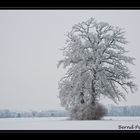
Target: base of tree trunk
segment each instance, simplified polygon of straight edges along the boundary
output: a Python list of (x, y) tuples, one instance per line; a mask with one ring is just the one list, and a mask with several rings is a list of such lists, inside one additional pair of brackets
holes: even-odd
[(78, 120), (99, 120), (104, 116), (107, 114), (107, 109), (102, 105), (98, 103), (96, 103), (93, 107), (93, 104), (87, 104), (89, 105), (83, 104), (73, 107), (73, 109), (71, 109), (70, 114), (71, 119)]

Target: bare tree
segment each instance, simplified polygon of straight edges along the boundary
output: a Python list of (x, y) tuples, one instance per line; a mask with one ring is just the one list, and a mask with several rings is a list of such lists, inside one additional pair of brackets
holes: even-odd
[(91, 104), (94, 106), (99, 100), (102, 95), (107, 97), (111, 99), (116, 103), (122, 99), (126, 100), (125, 93), (128, 93), (129, 91), (134, 92), (136, 88), (136, 86), (133, 81), (133, 77), (127, 65), (128, 64), (134, 64), (133, 62), (134, 58), (126, 55), (127, 51), (123, 47), (128, 43), (124, 36), (124, 30), (118, 27), (111, 26), (107, 23), (103, 22), (98, 22), (91, 18), (84, 22), (77, 24), (73, 26), (71, 31), (67, 35), (66, 46), (62, 49), (63, 51), (64, 59), (59, 61), (58, 67), (62, 64), (67, 70), (64, 77), (60, 80), (59, 85), (60, 92), (59, 95), (61, 102), (62, 106), (66, 107), (67, 111), (68, 110), (77, 105), (84, 104)]

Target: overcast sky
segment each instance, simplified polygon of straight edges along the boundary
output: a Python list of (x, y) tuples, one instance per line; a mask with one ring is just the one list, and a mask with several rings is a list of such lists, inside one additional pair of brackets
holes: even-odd
[[(58, 95), (58, 83), (59, 79), (63, 76), (64, 72), (62, 68), (57, 69), (56, 65), (58, 61), (62, 57), (62, 53), (59, 49), (64, 47), (64, 43), (66, 38), (65, 34), (70, 31), (72, 26), (77, 23), (86, 20), (91, 17), (95, 18), (98, 21), (103, 21), (107, 22), (112, 25), (121, 27), (126, 29), (126, 37), (129, 42), (126, 49), (130, 51), (130, 55), (136, 58), (135, 62), (135, 66), (129, 67), (136, 78), (135, 81), (139, 86), (140, 80), (140, 73), (139, 75), (140, 67), (140, 11), (138, 10), (1, 10), (0, 13), (0, 109), (6, 108), (10, 109), (23, 110), (30, 109), (34, 110), (53, 109), (61, 109), (59, 100)], [(127, 97), (127, 102), (120, 102), (119, 105), (123, 105), (140, 104), (140, 95), (139, 90), (134, 94), (130, 93)], [(113, 102), (107, 99), (103, 99), (101, 102), (105, 104), (112, 104)]]

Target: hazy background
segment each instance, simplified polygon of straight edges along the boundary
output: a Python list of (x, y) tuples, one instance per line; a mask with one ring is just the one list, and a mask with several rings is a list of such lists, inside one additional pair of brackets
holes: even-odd
[[(126, 29), (126, 38), (130, 42), (126, 49), (130, 50), (130, 54), (136, 58), (135, 62), (136, 66), (131, 66), (130, 68), (136, 78), (136, 82), (139, 86), (140, 80), (140, 76), (139, 72), (140, 64), (139, 60), (140, 58), (140, 11), (136, 10), (0, 10), (0, 109), (6, 108), (11, 109), (16, 109), (20, 110), (33, 109), (37, 110), (48, 109), (61, 109), (59, 100), (58, 95), (58, 83), (59, 79), (63, 76), (64, 72), (62, 68), (57, 69), (56, 65), (58, 61), (62, 57), (62, 53), (59, 49), (64, 47), (64, 43), (66, 38), (65, 34), (70, 31), (72, 26), (77, 23), (86, 20), (91, 17), (93, 17), (98, 21), (105, 21), (112, 25), (121, 27)], [(127, 97), (127, 102), (122, 101), (119, 105), (131, 105), (140, 104), (140, 97), (139, 90), (134, 94), (130, 93)], [(107, 99), (103, 99), (102, 102), (105, 104), (112, 104), (113, 102)]]

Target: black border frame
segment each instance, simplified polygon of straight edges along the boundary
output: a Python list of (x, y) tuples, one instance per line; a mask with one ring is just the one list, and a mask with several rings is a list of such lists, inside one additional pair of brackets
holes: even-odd
[[(106, 7), (100, 6), (92, 6), (86, 7), (80, 6), (82, 7), (74, 6), (63, 6), (65, 7), (59, 6), (61, 7), (53, 6), (16, 6), (5, 6), (1, 7), (0, 5), (0, 11), (3, 10), (140, 10), (140, 6), (133, 7), (129, 6), (111, 6), (113, 7), (107, 6)], [(63, 134), (61, 133), (65, 134), (69, 133), (70, 134), (93, 134), (97, 133), (98, 134), (102, 133), (106, 134), (110, 133), (111, 134), (117, 133), (118, 134), (126, 134), (139, 133), (140, 135), (140, 130), (0, 130), (0, 135), (3, 134), (26, 134), (24, 133), (28, 134), (32, 133), (33, 134), (54, 134), (52, 133)]]

